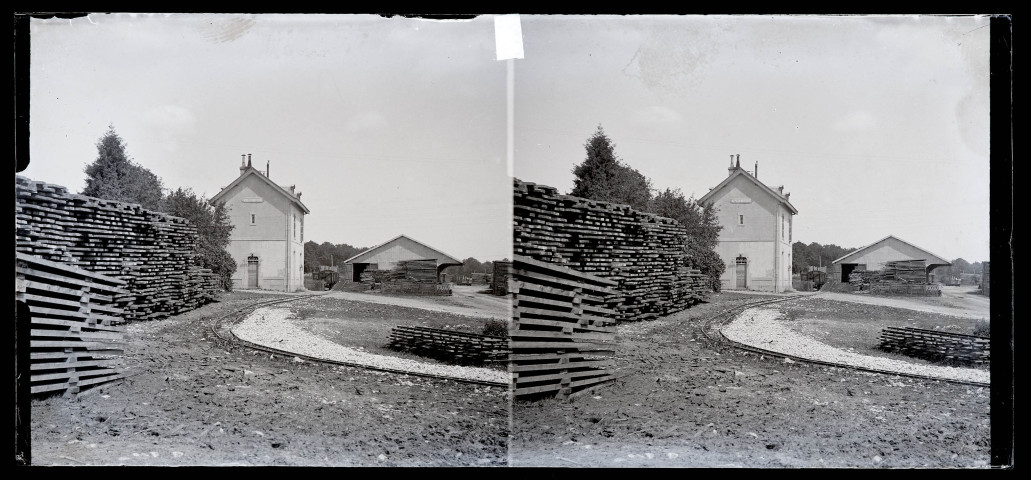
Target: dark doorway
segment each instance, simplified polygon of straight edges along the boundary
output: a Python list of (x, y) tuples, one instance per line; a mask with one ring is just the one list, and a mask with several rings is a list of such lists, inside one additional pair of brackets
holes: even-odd
[(849, 276), (856, 268), (859, 264), (841, 264), (841, 283), (849, 283)]
[(367, 263), (357, 263), (353, 264), (352, 275), (352, 282), (361, 282), (361, 275), (366, 269), (370, 265)]

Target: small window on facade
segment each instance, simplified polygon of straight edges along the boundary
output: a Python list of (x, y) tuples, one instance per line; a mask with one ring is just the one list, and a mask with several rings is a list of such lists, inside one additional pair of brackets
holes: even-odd
[(739, 225), (744, 225), (744, 217), (743, 215), (739, 215)]
[(782, 213), (782, 239), (785, 239), (786, 237), (786, 223), (784, 215)]
[(293, 226), (294, 224), (293, 231), (293, 236), (296, 240), (297, 238), (297, 217), (295, 213), (293, 216)]
[(251, 215), (250, 213), (250, 224), (254, 225), (255, 223), (256, 225), (256, 215), (252, 213)]

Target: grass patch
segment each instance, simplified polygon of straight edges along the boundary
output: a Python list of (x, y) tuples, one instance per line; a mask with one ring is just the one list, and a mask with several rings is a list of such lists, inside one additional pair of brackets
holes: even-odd
[(844, 350), (866, 355), (896, 359), (922, 364), (939, 364), (928, 361), (879, 350), (881, 331), (887, 327), (912, 327), (954, 333), (969, 333), (979, 320), (898, 308), (834, 301), (817, 298), (803, 298), (780, 304), (776, 308), (781, 311), (785, 326), (798, 333), (808, 336), (825, 344)]
[(333, 298), (316, 297), (290, 304), (288, 308), (292, 311), (294, 323), (309, 332), (330, 340), (340, 345), (370, 353), (430, 362), (427, 358), (404, 352), (398, 352), (387, 347), (391, 329), (397, 325), (419, 326), (481, 334), (490, 319), (478, 318), (414, 308), (383, 304), (366, 303)]

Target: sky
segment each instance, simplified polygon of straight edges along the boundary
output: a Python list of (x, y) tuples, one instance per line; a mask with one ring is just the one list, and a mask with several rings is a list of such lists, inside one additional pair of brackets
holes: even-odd
[(282, 186), (295, 185), (310, 212), (305, 221), (306, 240), (371, 248), (402, 233), (460, 259), (472, 257), (481, 261), (511, 258), (511, 179), (507, 168), (506, 63), (495, 58), (494, 21), (489, 15), (466, 21), (432, 21), (362, 15), (164, 15), (96, 14), (74, 19), (33, 19), (30, 28), (30, 165), (21, 175), (81, 192), (85, 184), (84, 167), (97, 158), (96, 143), (112, 125), (134, 160), (160, 177), (166, 188), (189, 188), (208, 199), (237, 178), (242, 154), (251, 154), (252, 164)]
[(608, 16), (520, 15), (523, 58), (497, 60), (493, 15), (447, 21), (363, 15), (96, 15), (74, 19), (35, 19), (31, 25), (30, 166), (22, 175), (82, 191), (85, 166), (96, 158), (96, 143), (112, 124), (135, 161), (157, 174), (168, 188), (188, 187), (209, 198), (237, 177), (241, 154), (250, 154), (259, 169), (269, 162), (272, 181), (297, 187), (311, 212), (306, 219), (306, 240), (370, 247), (403, 233), (456, 257), (494, 260), (511, 256), (511, 179), (508, 168), (508, 115), (512, 113), (513, 173), (519, 179), (570, 191), (573, 167), (585, 159), (584, 143), (601, 124), (622, 161), (649, 177), (656, 189), (672, 188), (698, 199), (726, 177), (731, 154), (770, 187), (783, 185), (798, 213), (794, 220), (794, 240), (856, 248), (892, 234), (947, 259), (989, 260), (989, 18), (985, 16)]
[(585, 143), (600, 124), (623, 162), (650, 178), (654, 189), (680, 189), (687, 197), (699, 198), (726, 178), (731, 155), (740, 155), (741, 166), (752, 172), (758, 162), (758, 179), (773, 188), (783, 185), (797, 211), (793, 231), (795, 241), (859, 248), (891, 234), (945, 258), (971, 261), (989, 260), (989, 18), (985, 16), (944, 17), (922, 16), (587, 16), (575, 17), (521, 16), (525, 57), (515, 61), (515, 177), (568, 192), (573, 186), (572, 168), (585, 159)]

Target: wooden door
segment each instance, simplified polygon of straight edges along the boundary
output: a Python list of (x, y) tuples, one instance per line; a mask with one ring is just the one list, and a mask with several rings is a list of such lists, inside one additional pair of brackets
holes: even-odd
[(258, 258), (253, 256), (248, 258), (248, 273), (247, 288), (258, 288)]
[(736, 289), (747, 289), (747, 259), (739, 256), (736, 260)]

